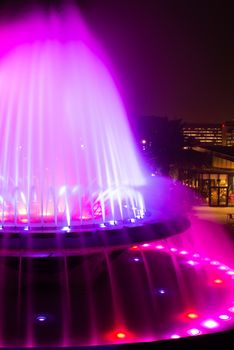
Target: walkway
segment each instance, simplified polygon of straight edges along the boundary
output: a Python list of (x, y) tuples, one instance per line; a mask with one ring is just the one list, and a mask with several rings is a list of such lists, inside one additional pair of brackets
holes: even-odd
[[(219, 222), (223, 224), (227, 224), (228, 222), (234, 224), (234, 206), (233, 208), (229, 207), (218, 207), (200, 206), (194, 206), (193, 209), (193, 214), (201, 219), (217, 222)], [(229, 214), (232, 213), (233, 215), (233, 219), (228, 221), (228, 214)]]

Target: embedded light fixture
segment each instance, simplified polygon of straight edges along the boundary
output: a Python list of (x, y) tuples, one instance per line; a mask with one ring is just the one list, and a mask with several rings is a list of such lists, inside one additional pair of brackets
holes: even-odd
[(202, 334), (201, 333), (201, 331), (200, 330), (196, 328), (191, 328), (193, 329), (189, 329), (187, 332), (189, 335), (194, 336)]
[(48, 317), (47, 316), (43, 314), (40, 314), (36, 316), (36, 321), (41, 322), (39, 323), (44, 323), (47, 319)]
[(205, 321), (202, 323), (203, 326), (210, 329), (217, 328), (219, 325), (216, 321), (212, 319), (209, 319)]

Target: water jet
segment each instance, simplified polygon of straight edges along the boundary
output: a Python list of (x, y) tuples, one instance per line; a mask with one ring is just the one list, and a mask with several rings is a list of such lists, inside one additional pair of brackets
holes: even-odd
[(229, 329), (233, 323), (233, 279), (234, 271), (229, 262), (221, 261), (222, 255), (209, 256), (208, 244), (196, 242), (197, 232), (205, 232), (204, 225), (184, 209), (184, 190), (182, 186), (159, 176), (152, 177), (137, 153), (126, 112), (114, 79), (101, 54), (77, 11), (69, 9), (62, 17), (56, 13), (45, 15), (41, 13), (32, 14), (18, 22), (1, 28), (3, 38), (0, 49), (0, 272), (1, 279), (0, 298), (0, 347), (79, 346), (128, 343), (192, 336), (212, 332), (216, 329)]

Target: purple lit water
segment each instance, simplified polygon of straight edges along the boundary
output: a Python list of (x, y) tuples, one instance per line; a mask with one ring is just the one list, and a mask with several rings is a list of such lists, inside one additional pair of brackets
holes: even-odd
[(234, 267), (219, 259), (202, 254), (194, 248), (190, 251), (186, 244), (175, 245), (168, 239), (166, 240), (136, 245), (124, 250), (113, 251), (104, 249), (92, 254), (51, 258), (0, 257), (1, 280), (0, 303), (1, 307), (0, 328), (1, 347), (72, 346), (129, 343), (146, 341), (146, 342), (192, 336), (225, 330), (233, 328), (234, 312), (233, 294), (234, 288)]
[[(136, 151), (123, 104), (114, 80), (101, 50), (89, 34), (79, 14), (70, 9), (61, 16), (57, 14), (33, 14), (15, 23), (1, 27), (0, 64), (0, 225), (1, 232), (0, 267), (0, 347), (70, 346), (116, 344), (158, 340), (192, 336), (233, 328), (234, 322), (234, 275), (233, 244), (220, 225), (199, 219), (191, 210), (192, 198), (181, 186), (168, 179), (157, 176), (152, 178), (143, 167)], [(149, 227), (143, 223), (162, 222), (171, 230), (169, 218), (177, 218), (182, 214), (188, 216), (191, 226), (184, 232), (175, 236), (153, 242), (143, 242), (125, 247), (111, 248), (107, 245), (89, 250), (72, 249), (65, 249), (62, 243), (61, 234), (65, 236), (75, 227), (86, 227), (94, 223), (105, 230), (106, 225), (116, 226), (115, 236), (121, 233), (126, 220), (147, 234)], [(37, 236), (30, 234), (36, 227), (42, 230), (47, 227), (53, 231), (61, 230), (56, 239), (60, 255), (51, 249), (43, 253), (30, 250)], [(27, 239), (27, 247), (19, 245), (14, 249), (14, 232)], [(10, 240), (14, 250), (5, 249)]]
[[(5, 52), (1, 57), (0, 76), (0, 126), (3, 131), (0, 141), (1, 178), (0, 189), (0, 218), (3, 224), (23, 224), (27, 225), (52, 223), (58, 226), (83, 224), (87, 222), (104, 222), (108, 220), (121, 220), (144, 216), (145, 208), (144, 200), (139, 189), (146, 183), (137, 158), (124, 107), (112, 77), (98, 56), (85, 44), (85, 36), (77, 26), (71, 27), (57, 16), (57, 23), (53, 17), (48, 19), (48, 37), (41, 39), (41, 26), (46, 27), (46, 19), (35, 19), (37, 28), (31, 28), (29, 24), (24, 27), (27, 32), (21, 43)], [(78, 31), (76, 39), (68, 37), (71, 29)], [(59, 31), (61, 27), (68, 36), (65, 41)], [(35, 31), (35, 39), (31, 42), (32, 31)], [(55, 38), (54, 30), (58, 34)], [(78, 14), (76, 18), (79, 24)]]

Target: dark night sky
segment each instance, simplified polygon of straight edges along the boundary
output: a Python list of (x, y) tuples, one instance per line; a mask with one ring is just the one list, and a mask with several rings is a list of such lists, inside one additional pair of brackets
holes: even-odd
[(181, 117), (186, 121), (198, 121), (211, 122), (227, 120), (234, 118), (234, 6), (230, 6), (231, 1), (169, 0), (77, 0), (89, 26), (106, 51), (118, 75), (124, 100), (131, 115), (165, 115), (171, 118)]

